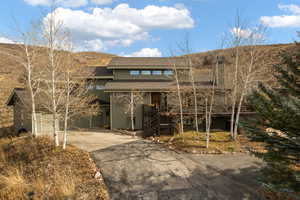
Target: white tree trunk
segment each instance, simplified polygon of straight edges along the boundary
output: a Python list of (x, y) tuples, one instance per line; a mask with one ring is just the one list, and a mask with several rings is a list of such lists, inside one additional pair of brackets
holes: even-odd
[[(210, 133), (212, 118), (212, 110), (214, 102), (215, 90), (216, 77), (215, 74), (217, 72), (214, 72), (213, 77), (213, 81), (211, 97), (210, 102), (208, 114), (207, 111), (207, 97), (206, 100), (206, 114), (207, 113), (206, 115), (207, 120), (206, 137), (206, 148), (208, 148), (210, 139)], [(217, 58), (216, 69), (218, 69), (219, 60)]]
[(63, 144), (63, 149), (65, 149), (67, 144), (67, 133), (68, 125), (69, 111), (70, 95), (70, 74), (71, 73), (67, 72), (67, 80), (66, 87), (67, 87), (65, 109), (64, 125), (64, 129)]
[(130, 109), (131, 123), (131, 128), (133, 132), (135, 128), (134, 125), (134, 95), (132, 91), (131, 93), (130, 96), (131, 94), (130, 101)]
[(234, 140), (236, 140), (238, 132), (238, 127), (240, 116), (242, 104), (248, 87), (249, 85), (249, 81), (252, 71), (254, 63), (254, 50), (252, 50), (251, 53), (251, 57), (250, 64), (246, 73), (246, 78), (244, 82), (243, 88), (242, 89), (241, 94), (238, 105), (237, 109), (235, 122), (234, 129)]
[(51, 91), (52, 97), (51, 102), (52, 100), (52, 107), (53, 123), (53, 134), (56, 147), (57, 146), (59, 146), (59, 140), (57, 132), (57, 125), (56, 123), (57, 119), (57, 115), (56, 98), (56, 90), (55, 75), (56, 77), (54, 62), (53, 53), (53, 49), (50, 49), (51, 69), (52, 67), (51, 80)]
[(182, 100), (180, 86), (178, 75), (177, 68), (176, 70), (176, 65), (174, 65), (175, 77), (177, 89), (177, 94), (179, 102), (180, 116), (180, 134), (183, 134), (184, 131), (183, 126), (183, 109)]
[(33, 91), (32, 82), (32, 67), (29, 65), (27, 69), (28, 77), (28, 81), (27, 79), (28, 83), (29, 90), (31, 101), (31, 107), (32, 123), (31, 121), (32, 125), (32, 133), (34, 137), (36, 137), (38, 133), (37, 128), (37, 122), (36, 111), (35, 96)]
[(193, 90), (194, 104), (195, 120), (195, 124), (196, 132), (199, 132), (198, 119), (198, 109), (197, 94), (195, 83), (194, 76), (194, 72), (192, 66), (192, 64), (190, 59), (189, 57), (190, 73), (191, 81)]
[(208, 131), (209, 122), (208, 117), (208, 100), (209, 99), (205, 98), (205, 115), (206, 129), (206, 148), (207, 148), (209, 147), (209, 143), (210, 135)]
[(236, 101), (237, 92), (237, 88), (238, 80), (237, 82), (238, 77), (238, 73), (239, 57), (239, 47), (236, 47), (236, 51), (235, 64), (234, 78), (233, 83), (232, 102), (231, 119), (231, 121), (230, 132), (233, 139), (234, 139), (234, 127), (235, 117)]

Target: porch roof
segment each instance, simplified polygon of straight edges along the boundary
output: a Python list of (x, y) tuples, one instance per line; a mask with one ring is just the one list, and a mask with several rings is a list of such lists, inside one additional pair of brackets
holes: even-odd
[[(114, 81), (106, 83), (105, 88), (105, 92), (109, 92), (128, 91), (150, 91), (148, 92), (157, 91), (166, 92), (177, 89), (176, 88), (176, 82), (172, 81), (138, 81), (134, 80), (136, 81)], [(196, 83), (197, 88), (203, 88), (203, 89), (211, 87), (211, 83), (207, 82), (200, 82)], [(190, 84), (186, 83), (181, 83), (181, 87), (182, 89), (186, 89), (191, 88)]]
[(131, 91), (135, 90), (142, 91), (168, 91), (168, 90), (172, 89), (174, 83), (169, 81), (155, 81), (157, 82), (151, 81), (146, 81), (148, 82), (142, 81), (111, 81), (113, 82), (108, 82), (105, 86), (105, 90), (106, 92), (125, 91)]

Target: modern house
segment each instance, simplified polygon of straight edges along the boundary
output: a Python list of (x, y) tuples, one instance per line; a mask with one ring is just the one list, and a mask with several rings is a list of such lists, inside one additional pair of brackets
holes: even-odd
[[(175, 92), (177, 86), (174, 77), (176, 72), (180, 79), (181, 87), (188, 88), (190, 63), (184, 58), (155, 58), (151, 57), (147, 58), (133, 57), (114, 57), (108, 65), (104, 67), (87, 67), (92, 71), (94, 75), (86, 78), (93, 80), (93, 84), (89, 88), (93, 93), (97, 95), (102, 112), (100, 114), (89, 119), (85, 118), (79, 119), (72, 123), (73, 128), (92, 128), (109, 127), (112, 129), (126, 129), (130, 128), (131, 120), (119, 99), (118, 94), (128, 94), (132, 93), (139, 94), (142, 98), (142, 100), (136, 107), (134, 119), (135, 129), (143, 129), (143, 104), (149, 104), (156, 105), (160, 110), (164, 111), (168, 110), (174, 100), (170, 93)], [(206, 68), (202, 68), (193, 62), (194, 75), (195, 79), (195, 84), (198, 89), (207, 89), (212, 87), (212, 73), (216, 73), (217, 78), (215, 84), (216, 89), (224, 90), (224, 66), (220, 65), (219, 69)], [(26, 116), (27, 122), (24, 118), (24, 106), (28, 100), (24, 91), (17, 89), (11, 94), (6, 105), (14, 106), (14, 121), (16, 130), (25, 129), (31, 131), (30, 116)], [(50, 125), (51, 121), (49, 115), (39, 112), (38, 126), (41, 127), (39, 131), (51, 131)], [(217, 102), (224, 105), (224, 95), (217, 95)], [(183, 94), (183, 99), (186, 97)], [(48, 121), (43, 120), (44, 118)]]

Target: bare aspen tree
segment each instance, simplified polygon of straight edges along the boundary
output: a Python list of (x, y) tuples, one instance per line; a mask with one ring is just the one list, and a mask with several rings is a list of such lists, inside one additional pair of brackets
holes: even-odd
[(240, 49), (244, 42), (244, 37), (246, 29), (245, 23), (244, 23), (239, 15), (237, 15), (236, 18), (235, 22), (234, 27), (232, 27), (230, 31), (231, 31), (232, 38), (230, 42), (233, 48), (234, 60), (233, 80), (232, 85), (233, 89), (232, 90), (231, 96), (232, 100), (231, 105), (231, 109), (230, 132), (233, 139), (234, 139), (234, 126), (236, 110), (237, 97), (238, 93), (238, 78), (240, 62)]
[(217, 73), (219, 66), (219, 58), (220, 57), (216, 56), (216, 61), (215, 68), (212, 73), (212, 86), (209, 98), (210, 102), (209, 103), (209, 109), (207, 108), (208, 104), (208, 100), (206, 97), (205, 102), (205, 107), (206, 125), (206, 148), (210, 147), (209, 146), (210, 137), (210, 133), (212, 120), (213, 107), (215, 98), (215, 90), (217, 74), (219, 73)]
[(177, 95), (178, 99), (179, 108), (180, 116), (180, 125), (179, 129), (180, 127), (179, 133), (182, 134), (183, 134), (184, 130), (183, 125), (184, 127), (183, 122), (183, 106), (181, 90), (179, 78), (179, 74), (176, 66), (176, 63), (173, 64), (174, 75), (176, 86)]
[(142, 104), (144, 99), (144, 94), (140, 92), (131, 91), (128, 93), (114, 93), (117, 102), (123, 106), (125, 115), (126, 114), (129, 114), (131, 123), (131, 129), (132, 131), (135, 130), (135, 124), (134, 122), (135, 114), (137, 106), (138, 105)]
[(246, 38), (248, 47), (247, 46), (248, 51), (247, 60), (246, 58), (247, 64), (244, 64), (240, 71), (240, 79), (238, 84), (240, 89), (239, 90), (239, 95), (235, 121), (234, 128), (234, 134), (233, 132), (234, 139), (236, 139), (238, 130), (238, 126), (240, 117), (241, 110), (245, 95), (246, 95), (248, 91), (252, 89), (254, 85), (253, 84), (256, 80), (258, 76), (262, 71), (265, 68), (261, 66), (259, 67), (255, 67), (258, 56), (257, 45), (261, 44), (264, 42), (265, 36), (265, 27), (261, 25), (260, 25), (250, 30), (249, 29), (249, 34)]
[(193, 92), (194, 110), (194, 114), (195, 120), (194, 118), (196, 132), (198, 133), (199, 132), (198, 113), (198, 105), (197, 94), (197, 90), (195, 82), (195, 75), (194, 68), (192, 60), (192, 56), (190, 55), (192, 51), (190, 47), (188, 35), (186, 35), (186, 37), (182, 44), (178, 45), (180, 49), (185, 55), (183, 56), (186, 61), (187, 66), (188, 64), (189, 72), (189, 77), (191, 84)]
[[(66, 148), (69, 123), (70, 120), (75, 119), (79, 117), (81, 118), (87, 116), (91, 116), (96, 115), (100, 113), (100, 106), (96, 103), (97, 97), (90, 92), (88, 86), (90, 83), (87, 79), (93, 75), (85, 68), (80, 66), (73, 62), (72, 58), (69, 58), (69, 63), (65, 63), (64, 68), (64, 80), (63, 88), (65, 95), (63, 104), (64, 110), (64, 116), (63, 120), (64, 122), (63, 145), (63, 149)], [(73, 55), (70, 53), (65, 53), (71, 56)], [(67, 59), (67, 55), (64, 57)]]
[(65, 31), (63, 26), (63, 22), (57, 19), (54, 9), (53, 8), (49, 14), (46, 17), (43, 22), (43, 34), (44, 44), (46, 47), (47, 54), (47, 58), (48, 62), (45, 67), (46, 73), (45, 81), (44, 82), (46, 86), (44, 92), (49, 99), (50, 103), (47, 107), (52, 115), (52, 124), (54, 141), (56, 146), (59, 146), (58, 125), (57, 123), (59, 119), (59, 109), (62, 103), (64, 95), (64, 91), (61, 88), (63, 77), (62, 68), (63, 54), (60, 52), (65, 50), (65, 44), (68, 40), (69, 34)]
[(31, 30), (24, 32), (19, 28), (17, 28), (17, 32), (21, 35), (18, 41), (15, 41), (15, 45), (17, 45), (19, 51), (14, 51), (10, 49), (6, 49), (4, 48), (0, 49), (0, 53), (8, 56), (8, 58), (13, 59), (23, 68), (25, 72), (24, 77), (25, 75), (25, 80), (27, 87), (26, 87), (30, 97), (30, 105), (24, 105), (30, 107), (31, 113), (32, 136), (38, 136), (37, 122), (36, 107), (37, 106), (36, 101), (36, 95), (38, 94), (40, 87), (40, 82), (41, 72), (39, 64), (38, 65), (39, 56), (41, 48), (38, 47), (39, 43), (39, 37), (38, 32), (39, 32), (37, 24), (33, 24)]

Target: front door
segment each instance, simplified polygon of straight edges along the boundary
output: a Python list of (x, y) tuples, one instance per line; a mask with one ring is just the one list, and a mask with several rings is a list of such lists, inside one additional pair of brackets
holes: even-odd
[(156, 107), (160, 108), (161, 100), (161, 94), (159, 93), (151, 93), (151, 104), (155, 105)]

